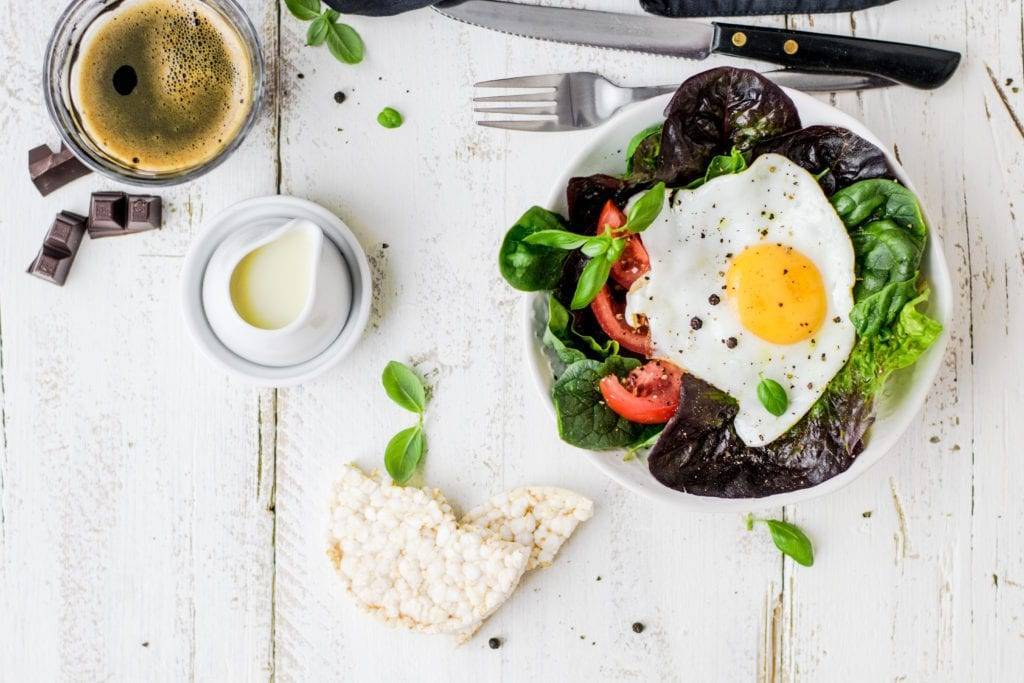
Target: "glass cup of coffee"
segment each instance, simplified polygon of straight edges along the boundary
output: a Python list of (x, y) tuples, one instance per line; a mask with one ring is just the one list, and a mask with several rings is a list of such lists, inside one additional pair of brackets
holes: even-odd
[(45, 71), (45, 98), (50, 116), (68, 147), (90, 168), (116, 180), (140, 185), (172, 185), (192, 180), (219, 165), (239, 146), (256, 121), (263, 93), (264, 65), (255, 29), (243, 10), (232, 0), (72, 0), (58, 21), (47, 48)]

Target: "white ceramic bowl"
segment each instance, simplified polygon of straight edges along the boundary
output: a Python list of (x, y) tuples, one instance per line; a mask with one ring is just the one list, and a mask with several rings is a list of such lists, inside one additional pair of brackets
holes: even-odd
[[(948, 340), (948, 331), (952, 318), (953, 290), (939, 235), (929, 220), (930, 231), (928, 249), (923, 260), (922, 271), (931, 288), (928, 313), (944, 325), (943, 335), (914, 366), (895, 375), (876, 404), (877, 420), (867, 435), (866, 446), (848, 470), (813, 487), (767, 497), (728, 499), (687, 494), (664, 486), (651, 475), (644, 460), (624, 462), (622, 451), (597, 452), (574, 449), (572, 455), (583, 457), (608, 476), (627, 488), (647, 497), (687, 510), (729, 512), (780, 506), (814, 498), (838, 490), (858, 477), (887, 453), (909, 426), (922, 406), (940, 366)], [(663, 111), (671, 95), (664, 95), (629, 108), (604, 126), (601, 135), (585, 148), (568, 166), (556, 183), (548, 200), (547, 207), (564, 215), (567, 211), (565, 191), (569, 178), (600, 173), (620, 174), (624, 166), (624, 148), (635, 133), (664, 119)], [(551, 398), (552, 378), (551, 367), (545, 355), (541, 338), (546, 321), (546, 296), (533, 294), (526, 297), (524, 316), (524, 336), (527, 348), (526, 357), (537, 387), (554, 416)], [(885, 150), (883, 144), (862, 124), (848, 115), (804, 93), (785, 89), (796, 105), (804, 126), (825, 125), (844, 127)], [(886, 155), (899, 180), (916, 194), (913, 185), (900, 165), (886, 149)], [(553, 421), (548, 428), (557, 430)]]
[[(248, 200), (227, 208), (210, 221), (191, 247), (182, 271), (182, 310), (187, 332), (201, 353), (216, 366), (228, 374), (260, 386), (281, 387), (296, 385), (320, 375), (333, 367), (352, 350), (364, 331), (369, 318), (372, 290), (369, 264), (364, 252), (350, 229), (335, 214), (312, 202), (288, 196), (267, 196)], [(245, 359), (231, 351), (215, 334), (203, 309), (203, 281), (208, 264), (219, 246), (231, 235), (241, 230), (260, 225), (280, 226), (295, 218), (307, 219), (320, 227), (340, 253), (350, 274), (351, 304), (344, 326), (327, 348), (310, 360), (281, 367), (262, 365)]]

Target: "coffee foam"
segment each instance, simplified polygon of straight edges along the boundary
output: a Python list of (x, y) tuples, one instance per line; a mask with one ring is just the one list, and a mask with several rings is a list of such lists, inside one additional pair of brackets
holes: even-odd
[[(128, 0), (97, 19), (83, 37), (71, 72), (72, 101), (84, 132), (103, 153), (122, 164), (147, 172), (174, 172), (202, 165), (223, 150), (237, 135), (252, 108), (253, 77), (249, 50), (235, 28), (216, 9), (196, 0)], [(138, 74), (138, 84), (129, 95), (119, 95), (113, 87), (112, 74), (127, 63)]]

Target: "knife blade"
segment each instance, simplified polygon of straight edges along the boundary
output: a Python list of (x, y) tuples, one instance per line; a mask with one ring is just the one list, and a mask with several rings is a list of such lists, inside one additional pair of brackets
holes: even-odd
[(514, 35), (558, 42), (649, 53), (700, 60), (716, 53), (770, 62), (785, 67), (807, 71), (867, 74), (919, 88), (935, 88), (946, 82), (956, 70), (960, 60), (960, 53), (930, 47), (844, 36), (720, 23), (703, 23), (690, 20), (579, 9), (540, 6), (493, 0), (446, 0), (434, 5), (434, 9), (444, 15), (462, 22)]

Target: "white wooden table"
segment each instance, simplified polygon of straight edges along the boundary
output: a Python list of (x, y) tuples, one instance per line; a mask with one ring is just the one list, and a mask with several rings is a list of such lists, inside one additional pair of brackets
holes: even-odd
[[(683, 514), (653, 505), (604, 479), (558, 439), (525, 371), (516, 296), (500, 279), (493, 258), (503, 230), (526, 207), (545, 198), (565, 159), (598, 133), (515, 135), (475, 127), (468, 100), (478, 79), (587, 68), (631, 85), (675, 81), (706, 66), (655, 57), (537, 43), (455, 24), (427, 10), (388, 20), (351, 18), (367, 43), (367, 61), (356, 67), (340, 65), (323, 49), (304, 48), (304, 26), (271, 0), (244, 1), (262, 37), (274, 91), (255, 131), (231, 161), (196, 183), (164, 192), (167, 226), (158, 234), (86, 243), (65, 289), (24, 275), (56, 210), (85, 211), (89, 192), (114, 185), (95, 175), (41, 200), (26, 178), (25, 151), (37, 142), (57, 140), (45, 116), (39, 77), (44, 46), (62, 0), (8, 3), (0, 33), (0, 680), (602, 681), (607, 680), (1010, 681), (1024, 678), (1024, 343), (1024, 113), (1021, 0), (909, 0), (852, 15), (765, 19), (761, 23), (928, 43), (964, 52), (964, 64), (947, 87), (927, 93), (903, 88), (835, 97), (836, 105), (865, 121), (900, 157), (928, 206), (959, 290), (957, 314), (943, 373), (919, 419), (892, 455), (839, 494), (774, 513), (799, 522), (817, 542), (817, 564), (808, 570), (782, 560), (764, 533), (747, 534), (740, 516)], [(569, 543), (553, 568), (534, 574), (468, 645), (456, 648), (446, 639), (394, 631), (358, 613), (341, 594), (324, 554), (324, 503), (328, 484), (345, 460), (380, 467), (384, 444), (409, 418), (385, 398), (377, 378), (387, 359), (411, 361), (432, 385), (425, 478), (464, 508), (517, 484), (562, 484), (593, 497), (598, 513)], [(337, 212), (356, 232), (374, 265), (376, 290), (370, 329), (353, 355), (336, 371), (299, 389), (257, 390), (221, 376), (190, 349), (178, 312), (178, 274), (189, 243), (213, 214), (238, 200), (278, 192), (312, 199)], [(401, 109), (408, 122), (389, 132), (374, 121), (385, 104)], [(581, 0), (577, 6), (637, 11), (633, 0)], [(501, 650), (487, 649), (491, 635), (505, 639)]]

